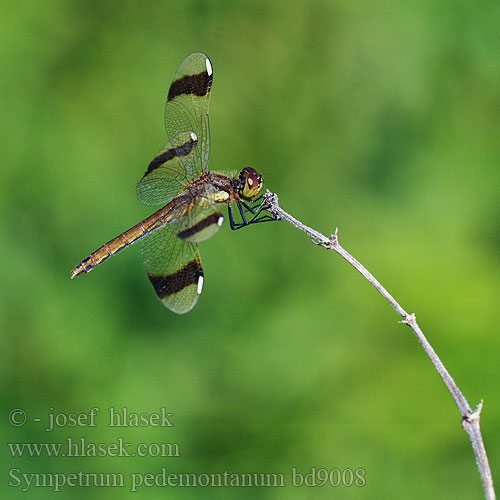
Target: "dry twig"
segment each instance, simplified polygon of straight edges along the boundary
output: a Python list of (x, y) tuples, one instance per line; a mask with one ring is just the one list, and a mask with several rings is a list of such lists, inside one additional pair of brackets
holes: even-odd
[(442, 362), (424, 335), (418, 324), (414, 313), (410, 314), (406, 312), (392, 296), (366, 268), (339, 244), (338, 237), (338, 229), (335, 230), (335, 234), (328, 238), (317, 231), (305, 225), (286, 212), (279, 206), (277, 195), (268, 191), (264, 196), (264, 200), (267, 205), (266, 209), (276, 217), (287, 221), (310, 236), (313, 243), (336, 252), (352, 265), (365, 279), (369, 281), (392, 306), (403, 319), (399, 322), (409, 326), (413, 331), (441, 377), (453, 398), (462, 416), (462, 425), (470, 437), (478, 466), (487, 500), (496, 500), (492, 477), (480, 429), (480, 415), (483, 405), (483, 401), (480, 402), (477, 408), (473, 411)]

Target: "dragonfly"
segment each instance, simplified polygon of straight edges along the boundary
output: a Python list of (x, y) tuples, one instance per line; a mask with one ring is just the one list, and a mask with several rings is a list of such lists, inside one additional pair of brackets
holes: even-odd
[[(203, 288), (204, 276), (198, 244), (214, 235), (222, 226), (224, 218), (219, 208), (225, 204), (228, 208), (228, 216), (231, 229), (235, 230), (257, 223), (276, 219), (268, 213), (262, 196), (263, 178), (254, 168), (246, 166), (236, 175), (231, 176), (208, 170), (210, 149), (209, 106), (213, 77), (213, 69), (210, 59), (204, 53), (198, 52), (187, 56), (181, 63), (170, 86), (165, 108), (165, 125), (168, 141), (150, 163), (144, 175), (135, 187), (139, 201), (148, 206), (163, 205), (159, 210), (99, 248), (78, 264), (71, 272), (71, 278), (90, 271), (109, 258), (138, 240), (142, 241), (141, 254), (143, 265), (156, 294), (163, 304), (172, 311), (179, 314), (187, 313), (195, 306)], [(238, 209), (233, 212), (233, 205)]]

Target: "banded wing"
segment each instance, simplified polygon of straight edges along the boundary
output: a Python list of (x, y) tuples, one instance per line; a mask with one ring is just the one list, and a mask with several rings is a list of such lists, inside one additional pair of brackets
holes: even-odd
[(187, 313), (195, 306), (203, 287), (203, 271), (197, 242), (206, 240), (218, 231), (222, 224), (223, 218), (222, 214), (213, 208), (198, 206), (194, 207), (184, 216), (168, 224), (146, 236), (143, 240), (141, 252), (144, 267), (157, 295), (164, 305), (174, 312), (180, 314)]
[(193, 243), (198, 243), (206, 240), (213, 236), (222, 226), (224, 218), (221, 212), (211, 207), (196, 206), (189, 214), (182, 218), (172, 222), (172, 227), (173, 231), (181, 240)]
[(210, 149), (210, 143), (209, 122), (208, 118), (210, 95), (213, 78), (213, 72), (211, 62), (205, 54), (199, 52), (188, 55), (179, 66), (169, 90), (165, 110), (165, 125), (168, 137), (172, 141), (180, 134), (194, 132), (199, 140), (194, 156), (179, 156), (187, 172), (188, 178), (193, 178), (203, 170), (208, 168)]
[(202, 290), (203, 284), (203, 272), (200, 255), (196, 244), (182, 241), (173, 233), (171, 225), (165, 225), (144, 238), (141, 249), (142, 261), (151, 283), (159, 299), (172, 311), (179, 314), (187, 313), (194, 307)]
[(181, 160), (183, 157), (187, 162), (194, 161), (194, 157), (198, 142), (196, 135), (192, 132), (185, 132), (179, 134), (173, 139), (165, 144), (156, 157), (151, 161), (146, 172), (143, 177), (136, 186), (136, 191), (139, 201), (146, 205), (158, 205), (165, 204), (172, 200), (177, 194), (185, 188), (189, 181), (185, 167)]

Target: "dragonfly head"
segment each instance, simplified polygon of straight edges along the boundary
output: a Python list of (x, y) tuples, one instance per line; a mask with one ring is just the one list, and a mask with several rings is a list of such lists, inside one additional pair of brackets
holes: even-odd
[(261, 191), (263, 186), (262, 177), (256, 170), (251, 167), (245, 167), (239, 174), (237, 191), (240, 196), (248, 200), (252, 199), (258, 195)]

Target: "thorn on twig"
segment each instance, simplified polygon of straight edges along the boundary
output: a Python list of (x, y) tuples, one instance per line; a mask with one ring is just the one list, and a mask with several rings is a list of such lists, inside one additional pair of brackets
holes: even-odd
[(480, 415), (482, 410), (484, 401), (482, 400), (481, 400), (477, 407), (475, 411), (468, 415), (463, 416), (462, 421), (462, 426), (465, 426), (466, 423), (469, 424), (479, 423), (480, 419)]
[(335, 232), (335, 233), (331, 235), (330, 240), (330, 244), (329, 248), (336, 247), (334, 246), (338, 245), (338, 227), (336, 227)]
[(328, 238), (322, 239), (319, 237), (312, 236), (311, 238), (311, 242), (316, 245), (320, 246), (328, 250), (332, 248), (332, 244), (331, 240), (327, 239)]
[(416, 323), (416, 318), (415, 313), (408, 314), (405, 318), (398, 322), (401, 324), (405, 324), (409, 326), (412, 324)]

